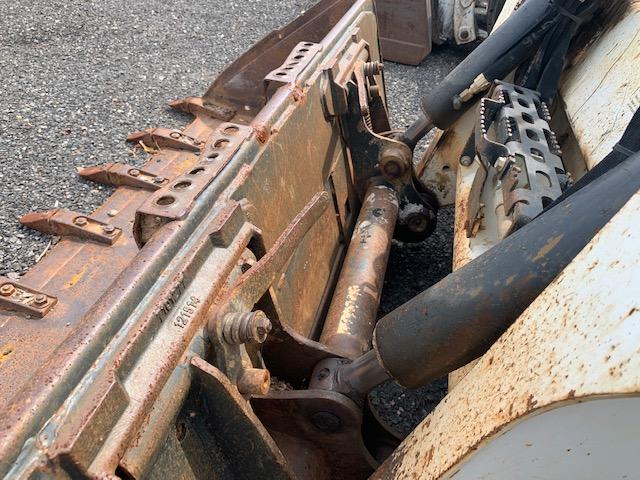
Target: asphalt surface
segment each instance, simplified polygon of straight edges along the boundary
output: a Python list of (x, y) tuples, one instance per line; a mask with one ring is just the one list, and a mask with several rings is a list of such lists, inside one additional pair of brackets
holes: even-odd
[[(268, 32), (283, 25), (315, 2), (299, 0), (209, 1), (204, 4), (185, 0), (163, 1), (24, 0), (19, 2), (0, 1), (0, 254), (0, 274), (18, 279), (57, 239), (21, 227), (17, 219), (26, 212), (61, 207), (89, 213), (105, 200), (113, 189), (81, 180), (76, 173), (76, 167), (112, 162), (142, 163), (146, 159), (123, 142), (128, 133), (150, 126), (181, 127), (190, 119), (167, 108), (166, 101), (202, 93), (225, 66)], [(443, 210), (437, 232), (425, 242), (410, 246), (394, 244), (381, 307), (383, 314), (449, 273), (451, 263), (452, 211)], [(385, 73), (393, 127), (403, 128), (417, 117), (420, 92), (433, 86), (464, 57), (464, 51), (438, 47), (418, 68), (387, 63)], [(399, 430), (407, 433), (440, 399), (447, 385), (442, 381), (413, 393), (392, 384), (383, 385), (372, 397), (372, 404)]]

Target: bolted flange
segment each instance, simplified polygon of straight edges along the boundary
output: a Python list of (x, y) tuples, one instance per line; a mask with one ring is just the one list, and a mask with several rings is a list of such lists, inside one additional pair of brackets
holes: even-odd
[(222, 338), (227, 344), (237, 345), (249, 342), (262, 343), (266, 340), (268, 334), (272, 328), (271, 322), (261, 310), (249, 312), (231, 312), (226, 314), (223, 319), (222, 332)]

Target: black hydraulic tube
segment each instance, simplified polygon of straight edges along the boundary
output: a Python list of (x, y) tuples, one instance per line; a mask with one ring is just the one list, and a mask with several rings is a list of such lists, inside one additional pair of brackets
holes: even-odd
[[(384, 371), (404, 386), (415, 389), (464, 365), (483, 354), (590, 241), (640, 187), (640, 154), (636, 154), (561, 202), (487, 252), (379, 320), (374, 332), (374, 348), (366, 358), (358, 359), (353, 363), (366, 365), (368, 378), (385, 379)], [(348, 378), (342, 371), (345, 384), (357, 385), (359, 381)]]
[(434, 126), (426, 116), (421, 112), (419, 118), (405, 130), (399, 140), (403, 142), (413, 149), (421, 138), (422, 139), (428, 132), (434, 128)]

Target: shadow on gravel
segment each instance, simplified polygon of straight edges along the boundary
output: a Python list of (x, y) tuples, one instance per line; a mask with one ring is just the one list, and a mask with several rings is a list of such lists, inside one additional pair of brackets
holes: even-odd
[[(454, 209), (450, 207), (439, 210), (437, 229), (426, 241), (416, 244), (402, 244), (395, 241), (392, 247), (379, 310), (379, 317), (383, 316), (440, 280), (451, 272), (452, 260)], [(446, 377), (419, 389), (408, 390), (391, 381), (380, 386), (370, 394), (370, 404), (388, 425), (403, 435), (407, 435), (434, 408), (447, 393), (447, 381)]]

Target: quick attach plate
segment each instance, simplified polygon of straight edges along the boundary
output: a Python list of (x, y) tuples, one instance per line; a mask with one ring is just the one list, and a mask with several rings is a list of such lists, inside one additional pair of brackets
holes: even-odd
[(566, 173), (560, 156), (561, 152), (555, 135), (549, 127), (550, 117), (547, 106), (541, 101), (538, 92), (496, 80), (491, 88), (488, 96), (481, 101), (479, 118), (475, 133), (477, 154), (486, 167), (493, 166), (498, 171), (503, 196), (505, 213), (512, 223), (509, 234), (529, 222), (540, 213), (562, 193), (561, 179), (566, 179)]

